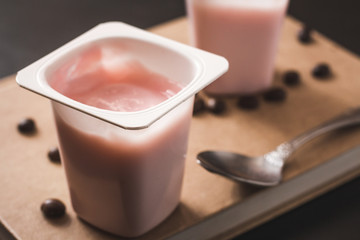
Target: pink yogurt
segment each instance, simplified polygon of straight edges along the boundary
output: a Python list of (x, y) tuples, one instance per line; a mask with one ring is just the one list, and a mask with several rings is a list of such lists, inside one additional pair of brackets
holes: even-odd
[(197, 47), (223, 56), (229, 61), (229, 71), (205, 89), (208, 93), (217, 94), (244, 94), (256, 92), (264, 89), (270, 86), (272, 82), (274, 71), (274, 63), (282, 24), (289, 0), (187, 0), (187, 9), (190, 21), (192, 41), (192, 44)]
[(126, 237), (135, 237), (146, 233), (167, 218), (179, 203), (181, 190), (194, 95), (228, 70), (228, 63), (225, 58), (156, 35), (121, 22), (106, 22), (98, 25), (28, 66), (18, 72), (16, 80), (19, 85), (51, 100), (56, 123), (62, 160), (64, 166), (73, 207), (78, 216), (87, 222), (103, 230)]
[[(182, 87), (178, 84), (157, 73), (151, 71), (147, 69), (138, 61), (132, 58), (125, 52), (118, 49), (94, 47), (82, 53), (79, 57), (72, 59), (55, 71), (50, 80), (51, 87), (69, 98), (88, 105), (107, 110), (123, 112), (131, 112), (143, 110), (156, 105), (175, 95)], [(117, 56), (111, 57), (116, 54), (121, 56)]]
[[(152, 125), (150, 129), (136, 130), (125, 130), (55, 102), (53, 106), (62, 157), (69, 187), (73, 207), (78, 216), (95, 226), (112, 233), (128, 237), (138, 236), (146, 232), (161, 222), (175, 209), (179, 202), (183, 175), (189, 128), (192, 110), (192, 99), (190, 99)], [(52, 74), (49, 80), (51, 87), (62, 94), (76, 101), (95, 107), (113, 111), (130, 112), (144, 110), (156, 105), (171, 97), (181, 90), (180, 86), (160, 74), (149, 70), (139, 62), (128, 56), (112, 59), (106, 49), (94, 47), (83, 52), (79, 56), (69, 60)]]

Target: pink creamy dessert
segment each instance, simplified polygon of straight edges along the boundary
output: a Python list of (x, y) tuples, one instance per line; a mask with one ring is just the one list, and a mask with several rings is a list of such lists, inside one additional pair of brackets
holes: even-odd
[(288, 4), (288, 0), (187, 0), (187, 9), (191, 24), (191, 28), (192, 44), (197, 47), (223, 56), (229, 61), (229, 71), (205, 89), (208, 93), (219, 94), (235, 94), (242, 93), (244, 94), (256, 92), (265, 89), (271, 85), (274, 72), (274, 63), (281, 29), (283, 20)]
[[(128, 237), (138, 236), (148, 231), (165, 219), (178, 205), (180, 198), (188, 136), (192, 110), (192, 99), (189, 99), (146, 129), (134, 130), (126, 130), (67, 107), (53, 101), (54, 112), (62, 156), (74, 210), (82, 219), (99, 228), (112, 233)], [(91, 106), (113, 111), (129, 112), (145, 110), (164, 101), (173, 96), (184, 87), (157, 73), (153, 72), (148, 69), (118, 45), (115, 49), (104, 47), (93, 47), (70, 59), (53, 72), (48, 82), (53, 89), (72, 99)]]
[(195, 94), (228, 70), (228, 62), (224, 58), (151, 33), (121, 22), (106, 22), (98, 25), (28, 66), (18, 72), (16, 80), (20, 86), (39, 94), (51, 100), (57, 129), (61, 155), (64, 166), (73, 207), (78, 216), (87, 222), (103, 230), (126, 237), (135, 237), (143, 234), (153, 228), (169, 216), (179, 203), (186, 155), (189, 130)]
[(85, 104), (99, 108), (113, 111), (128, 112), (143, 110), (156, 105), (169, 98), (175, 95), (182, 88), (178, 84), (157, 73), (151, 71), (147, 69), (138, 61), (131, 58), (128, 53), (121, 49), (105, 48), (95, 47), (82, 53), (81, 57), (75, 58), (69, 61), (55, 72), (50, 81), (51, 87), (66, 96), (72, 99)]

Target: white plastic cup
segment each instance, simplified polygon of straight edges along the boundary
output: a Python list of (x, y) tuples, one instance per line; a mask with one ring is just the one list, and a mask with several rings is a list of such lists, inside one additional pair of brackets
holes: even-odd
[[(181, 190), (194, 95), (228, 69), (228, 62), (223, 58), (158, 36), (122, 23), (113, 22), (100, 25), (20, 71), (16, 77), (19, 85), (51, 99), (57, 130), (62, 160), (65, 170), (73, 208), (79, 217), (92, 225), (111, 233), (127, 237), (135, 237), (143, 234), (153, 228), (169, 216), (179, 203)], [(177, 94), (153, 107), (135, 112), (118, 112), (101, 109), (78, 102), (64, 95), (52, 87), (52, 80), (58, 69), (65, 73), (64, 81), (69, 81), (71, 75), (78, 74), (71, 63), (81, 60), (83, 52), (95, 47), (116, 53), (117, 46), (126, 49), (126, 56), (140, 62), (148, 69), (164, 76), (178, 83), (182, 88)], [(105, 61), (117, 64), (118, 59), (116, 54), (109, 54), (115, 57)], [(90, 66), (96, 66), (103, 63), (96, 62)], [(91, 75), (91, 69), (83, 72)]]
[(65, 169), (73, 207), (76, 213), (87, 222), (109, 232), (123, 236), (132, 237), (141, 235), (160, 223), (175, 209), (179, 202), (183, 177), (188, 135), (192, 111), (192, 97), (147, 128), (136, 130), (127, 130), (85, 114), (56, 102), (52, 102), (55, 117), (63, 164)]
[(190, 33), (192, 45), (205, 50), (225, 57), (229, 62), (229, 71), (204, 90), (208, 93), (222, 95), (247, 94), (261, 91), (271, 86), (274, 73), (274, 66), (280, 34), (284, 17), (288, 4), (288, 0), (186, 0), (187, 11), (190, 22)]

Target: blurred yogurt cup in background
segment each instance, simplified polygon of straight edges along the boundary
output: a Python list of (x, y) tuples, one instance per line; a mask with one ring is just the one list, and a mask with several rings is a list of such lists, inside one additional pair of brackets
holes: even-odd
[(111, 22), (96, 27), (20, 71), (17, 76), (18, 85), (51, 99), (56, 124), (61, 155), (64, 166), (73, 207), (78, 216), (87, 222), (103, 230), (126, 237), (134, 237), (144, 234), (164, 220), (176, 207), (180, 200), (181, 190), (194, 95), (226, 71), (228, 67), (227, 61), (222, 57), (169, 40), (123, 23)]
[(288, 0), (186, 0), (187, 12), (190, 22), (190, 33), (192, 45), (205, 50), (224, 56), (229, 62), (229, 71), (204, 90), (208, 93), (225, 95), (254, 93), (268, 88), (272, 83), (275, 58), (283, 21), (288, 4)]

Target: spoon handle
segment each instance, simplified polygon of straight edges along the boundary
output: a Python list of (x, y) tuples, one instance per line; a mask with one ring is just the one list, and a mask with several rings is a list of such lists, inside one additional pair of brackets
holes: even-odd
[(313, 139), (321, 135), (340, 128), (353, 125), (360, 124), (360, 107), (356, 107), (358, 108), (353, 108), (338, 116), (328, 121), (327, 121), (320, 125), (307, 131), (291, 140), (285, 143), (281, 144), (282, 148), (287, 148), (290, 154), (304, 144)]

